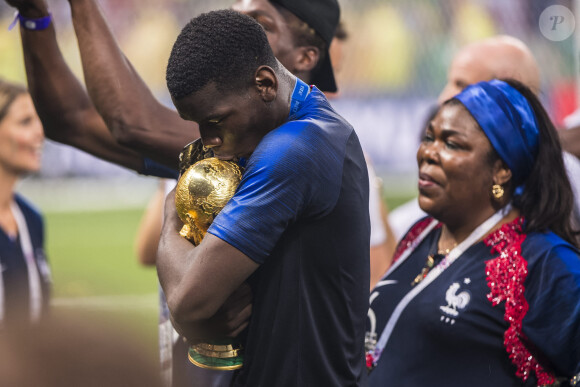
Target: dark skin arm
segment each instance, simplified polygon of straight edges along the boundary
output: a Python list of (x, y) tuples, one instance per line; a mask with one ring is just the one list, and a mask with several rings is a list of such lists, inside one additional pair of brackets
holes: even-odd
[[(381, 199), (381, 216), (387, 236), (386, 241), (379, 245), (370, 247), (370, 261), (371, 269), (370, 290), (372, 291), (381, 278), (391, 265), (397, 242), (394, 234), (388, 220), (388, 210), (385, 202)], [(380, 195), (382, 198), (382, 193)]]
[(93, 0), (69, 0), (72, 12), (73, 23), (78, 42), (87, 89), (92, 100), (116, 140), (121, 144), (137, 151), (144, 155), (171, 167), (177, 167), (179, 153), (185, 145), (199, 137), (197, 124), (181, 119), (177, 113), (161, 104), (155, 97), (120, 49), (110, 29), (98, 4)]
[(245, 280), (260, 266), (233, 246), (210, 234), (206, 234), (200, 245), (196, 247), (178, 234), (183, 224), (177, 215), (174, 202), (175, 190), (167, 196), (165, 207), (165, 217), (157, 257), (157, 267), (159, 279), (167, 299), (174, 326), (179, 333), (187, 338), (189, 342), (193, 343), (223, 335), (234, 337), (246, 327), (251, 313), (251, 294)]
[(578, 158), (580, 158), (580, 126), (566, 130), (564, 129), (558, 131), (558, 133), (563, 150), (567, 151), (568, 153), (572, 154)]
[[(31, 31), (21, 28), (22, 43), (29, 90), (43, 124), (46, 136), (52, 140), (76, 147), (101, 158), (140, 172), (143, 164), (142, 156), (118, 144), (108, 131), (103, 120), (94, 107), (85, 90), (67, 65), (58, 46), (54, 27), (52, 23), (47, 29), (40, 31)], [(45, 0), (7, 0), (8, 4), (17, 8), (22, 15), (32, 18), (38, 18), (49, 14)]]

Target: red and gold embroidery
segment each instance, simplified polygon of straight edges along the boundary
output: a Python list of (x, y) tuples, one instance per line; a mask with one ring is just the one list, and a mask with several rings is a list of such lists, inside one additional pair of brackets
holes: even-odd
[(499, 256), (486, 262), (487, 283), (491, 291), (487, 296), (493, 306), (505, 302), (505, 312), (504, 319), (509, 323), (509, 327), (504, 334), (504, 345), (512, 362), (517, 368), (516, 375), (524, 381), (528, 379), (532, 371), (536, 374), (538, 385), (552, 385), (556, 380), (554, 374), (544, 368), (524, 344), (526, 338), (522, 330), (522, 322), (528, 310), (529, 306), (524, 296), (525, 289), (524, 284), (527, 274), (527, 261), (521, 255), (521, 246), (526, 237), (522, 231), (523, 217), (519, 217), (514, 221), (504, 225), (498, 230), (490, 234), (484, 239), (484, 243), (491, 248), (491, 254), (497, 253)]
[[(408, 249), (412, 247), (413, 243), (416, 243), (419, 236), (427, 227), (432, 222), (433, 218), (427, 217), (422, 220), (416, 223), (409, 231), (401, 241), (398, 245), (393, 256), (393, 259), (392, 263), (396, 262), (404, 252)], [(441, 222), (435, 227), (442, 227)]]

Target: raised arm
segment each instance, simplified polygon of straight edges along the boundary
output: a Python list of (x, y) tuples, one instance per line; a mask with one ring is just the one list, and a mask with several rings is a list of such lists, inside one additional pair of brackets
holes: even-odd
[(184, 145), (199, 137), (198, 127), (195, 123), (182, 120), (177, 113), (161, 104), (155, 97), (120, 49), (112, 33), (98, 4), (93, 0), (70, 0), (74, 27), (78, 41), (87, 89), (93, 102), (117, 141), (121, 144), (138, 151), (144, 155), (169, 166), (176, 167), (178, 155)]
[[(142, 157), (137, 153), (119, 145), (111, 135), (90, 100), (86, 92), (66, 63), (58, 46), (54, 27), (52, 22), (46, 29), (31, 31), (21, 27), (22, 44), (29, 89), (44, 128), (47, 137), (55, 141), (76, 147), (101, 158), (137, 171), (141, 170), (143, 163)], [(48, 15), (47, 3), (43, 0), (7, 0), (7, 3), (17, 8), (21, 15), (31, 18), (38, 18)]]

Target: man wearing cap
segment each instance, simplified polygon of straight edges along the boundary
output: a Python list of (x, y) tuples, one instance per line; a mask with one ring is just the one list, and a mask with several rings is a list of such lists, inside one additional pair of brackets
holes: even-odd
[[(86, 86), (86, 91), (70, 70), (58, 47), (54, 28), (46, 0), (5, 0), (18, 10), (29, 89), (44, 125), (47, 137), (144, 174), (165, 177), (174, 177), (178, 162), (177, 158), (184, 145), (199, 137), (199, 132), (196, 124), (182, 120), (176, 113), (159, 102), (121, 51), (96, 0), (70, 0), (72, 19), (79, 46)], [(254, 18), (264, 27), (274, 54), (287, 69), (307, 83), (314, 84), (322, 91), (337, 91), (328, 49), (338, 23), (340, 10), (336, 0), (237, 0), (231, 8)]]

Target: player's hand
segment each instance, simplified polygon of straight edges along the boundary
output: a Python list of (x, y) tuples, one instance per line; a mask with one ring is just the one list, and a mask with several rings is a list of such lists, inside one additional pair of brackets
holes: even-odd
[(250, 286), (244, 282), (234, 293), (232, 293), (215, 315), (210, 319), (210, 323), (215, 324), (218, 336), (236, 337), (248, 326), (251, 315), (252, 307), (252, 294)]
[(198, 324), (181, 324), (172, 318), (172, 322), (175, 328), (181, 335), (185, 337), (190, 345), (209, 341), (218, 338), (230, 337), (232, 338), (237, 336), (248, 326), (252, 310), (252, 295), (250, 286), (244, 282), (225, 302), (215, 315), (206, 321)]

